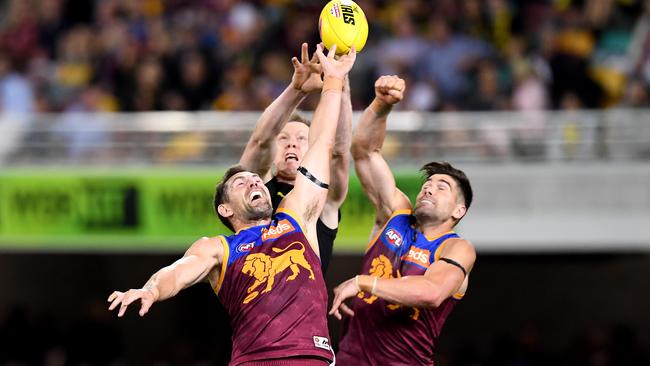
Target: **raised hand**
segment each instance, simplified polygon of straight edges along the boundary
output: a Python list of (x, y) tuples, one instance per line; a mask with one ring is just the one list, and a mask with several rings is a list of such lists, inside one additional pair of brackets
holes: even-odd
[(376, 98), (380, 101), (388, 105), (393, 105), (399, 102), (403, 99), (405, 88), (405, 81), (402, 79), (394, 75), (390, 76), (382, 76), (376, 80), (375, 85), (375, 90)]
[(315, 52), (311, 59), (309, 59), (308, 54), (308, 43), (303, 43), (301, 47), (301, 62), (295, 56), (291, 60), (294, 68), (294, 72), (291, 83), (292, 87), (305, 93), (309, 93), (314, 91), (321, 90), (323, 82), (321, 78), (321, 67)]
[(334, 57), (336, 53), (336, 45), (333, 45), (331, 49), (328, 52), (327, 56), (324, 55), (323, 50), (323, 45), (319, 44), (315, 53), (320, 62), (323, 73), (326, 77), (334, 77), (343, 80), (351, 69), (356, 59), (356, 51), (354, 47), (352, 47), (348, 54), (340, 56), (338, 60)]

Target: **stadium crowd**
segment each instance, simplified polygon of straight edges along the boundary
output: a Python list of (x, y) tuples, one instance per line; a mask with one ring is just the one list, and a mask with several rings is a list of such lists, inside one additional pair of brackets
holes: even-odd
[[(285, 88), (292, 73), (290, 57), (299, 53), (300, 42), (307, 41), (313, 46), (318, 40), (317, 18), (323, 3), (311, 1), (265, 0), (236, 1), (232, 0), (7, 0), (0, 7), (0, 109), (11, 112), (198, 110), (262, 110)], [(355, 109), (363, 108), (373, 95), (372, 84), (378, 75), (396, 74), (405, 78), (411, 89), (400, 108), (411, 110), (510, 110), (604, 108), (614, 106), (650, 106), (650, 0), (444, 0), (358, 1), (370, 22), (370, 36), (352, 76)], [(315, 105), (312, 99), (304, 108)]]

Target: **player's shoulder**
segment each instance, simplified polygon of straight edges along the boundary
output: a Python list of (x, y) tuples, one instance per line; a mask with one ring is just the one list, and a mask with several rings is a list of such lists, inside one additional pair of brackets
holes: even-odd
[(412, 214), (412, 210), (409, 208), (400, 208), (398, 209), (391, 210), (387, 220), (385, 221), (402, 221), (406, 223), (410, 223), (415, 220)]
[(227, 242), (224, 236), (218, 235), (219, 236), (207, 237), (205, 236), (198, 239), (192, 244), (188, 251), (197, 252), (212, 252), (216, 250), (221, 250)]
[(476, 250), (474, 244), (468, 240), (459, 236), (455, 237), (452, 237), (446, 240), (444, 244), (443, 253), (447, 253), (451, 252), (462, 253), (475, 257), (476, 255)]
[(224, 257), (224, 256), (228, 250), (228, 247), (225, 240), (223, 240), (218, 236), (213, 237), (202, 237), (194, 241), (186, 251), (184, 257), (214, 258), (218, 260)]

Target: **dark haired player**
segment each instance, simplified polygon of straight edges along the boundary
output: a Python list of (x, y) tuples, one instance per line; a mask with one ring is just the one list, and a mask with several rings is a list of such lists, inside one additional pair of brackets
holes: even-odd
[(233, 348), (230, 365), (263, 366), (295, 365), (307, 366), (326, 365), (333, 361), (327, 326), (327, 292), (319, 264), (316, 224), (327, 198), (331, 152), (335, 136), (344, 79), (354, 63), (356, 56), (355, 50), (337, 60), (334, 59), (335, 47), (325, 57), (319, 45), (316, 52), (325, 77), (320, 100), (309, 135), (310, 148), (303, 158), (294, 188), (281, 203), (277, 213), (272, 216), (271, 198), (259, 175), (238, 167), (230, 168), (216, 189), (215, 204), (219, 218), (237, 233), (233, 235), (199, 239), (193, 244), (181, 259), (155, 273), (141, 289), (132, 289), (124, 293), (115, 290), (109, 297), (111, 311), (119, 306), (118, 316), (123, 316), (128, 306), (137, 300), (141, 301), (140, 316), (145, 315), (153, 303), (172, 297), (185, 288), (202, 281), (209, 282), (228, 313), (233, 331)]
[[(465, 174), (446, 163), (431, 162), (422, 168), (426, 178), (413, 207), (405, 194), (398, 189), (390, 169), (380, 152), (385, 136), (387, 116), (393, 105), (402, 99), (405, 86), (403, 79), (393, 76), (382, 76), (375, 84), (376, 98), (365, 111), (353, 136), (352, 153), (357, 174), (365, 191), (376, 210), (376, 219), (370, 243), (364, 256), (361, 274), (339, 285), (334, 291), (335, 296), (330, 313), (341, 319), (341, 311), (349, 316), (345, 321), (337, 359), (341, 365), (371, 365), (394, 366), (432, 365), (435, 346), (445, 320), (468, 286), (468, 275), (472, 268), (476, 255), (473, 245), (452, 231), (465, 214), (472, 201), (472, 189)], [(350, 308), (342, 301), (352, 298)]]

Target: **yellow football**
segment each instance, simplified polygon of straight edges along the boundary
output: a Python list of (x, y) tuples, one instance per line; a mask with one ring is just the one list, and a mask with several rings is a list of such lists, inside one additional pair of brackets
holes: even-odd
[(368, 25), (367, 20), (363, 11), (354, 1), (348, 0), (332, 0), (325, 5), (321, 12), (319, 20), (319, 31), (321, 39), (326, 48), (329, 49), (336, 43), (336, 54), (344, 54), (348, 52), (352, 46), (355, 46), (357, 52), (362, 50), (366, 42), (368, 34)]

